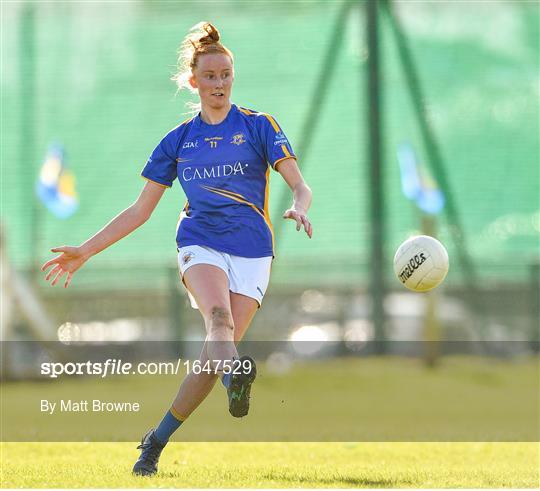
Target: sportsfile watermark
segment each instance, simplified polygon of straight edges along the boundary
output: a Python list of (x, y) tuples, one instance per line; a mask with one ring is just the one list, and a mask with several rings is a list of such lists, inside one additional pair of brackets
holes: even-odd
[(136, 441), (146, 429), (159, 423), (188, 376), (190, 385), (198, 380), (214, 388), (181, 427), (178, 438), (184, 441), (511, 441), (536, 441), (540, 439), (539, 402), (538, 342), (386, 342), (331, 342), (327, 341), (245, 342), (238, 346), (239, 355), (250, 355), (256, 365), (256, 377), (251, 389), (249, 414), (240, 419), (230, 417), (228, 392), (220, 380), (225, 374), (250, 368), (239, 364), (219, 362), (214, 346), (198, 342), (144, 342), (122, 343), (1, 342), (2, 377), (1, 422), (3, 441)]
[(142, 362), (135, 364), (117, 359), (108, 359), (103, 362), (93, 362), (89, 360), (82, 362), (41, 362), (40, 374), (46, 377), (53, 379), (63, 376), (70, 376), (74, 375), (83, 376), (97, 376), (104, 378), (108, 376), (121, 375), (176, 375), (180, 373), (182, 360), (178, 359), (176, 363), (172, 362)]
[(40, 375), (53, 379), (63, 376), (97, 376), (103, 378), (110, 376), (143, 375), (177, 375), (182, 373), (198, 375), (202, 373), (219, 375), (224, 374), (238, 374), (250, 370), (251, 362), (247, 360), (223, 360), (219, 359), (202, 361), (197, 359), (193, 360), (179, 358), (173, 362), (140, 362), (136, 364), (118, 359), (108, 359), (104, 361), (60, 362), (41, 362)]

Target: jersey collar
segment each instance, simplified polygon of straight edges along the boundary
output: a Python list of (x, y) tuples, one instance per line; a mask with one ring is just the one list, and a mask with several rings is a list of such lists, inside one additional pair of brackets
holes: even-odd
[(229, 111), (225, 119), (221, 122), (217, 124), (209, 124), (203, 121), (201, 117), (201, 113), (199, 112), (196, 117), (195, 122), (198, 127), (206, 129), (217, 129), (221, 128), (226, 125), (231, 118), (233, 113), (237, 112), (237, 107), (233, 102)]

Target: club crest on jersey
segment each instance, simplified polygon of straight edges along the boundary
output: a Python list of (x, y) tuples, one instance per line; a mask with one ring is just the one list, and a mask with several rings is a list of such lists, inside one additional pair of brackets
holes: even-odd
[(234, 135), (233, 135), (232, 139), (230, 143), (237, 145), (240, 145), (246, 142), (245, 137), (243, 133), (238, 133)]

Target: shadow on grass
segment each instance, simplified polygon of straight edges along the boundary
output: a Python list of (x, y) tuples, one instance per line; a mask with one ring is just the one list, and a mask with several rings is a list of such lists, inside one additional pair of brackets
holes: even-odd
[(272, 481), (283, 481), (291, 483), (314, 483), (324, 485), (330, 485), (341, 484), (349, 486), (375, 487), (392, 488), (411, 484), (411, 482), (406, 480), (387, 479), (383, 478), (379, 479), (373, 479), (351, 476), (332, 476), (326, 477), (314, 475), (308, 475), (304, 474), (298, 475), (282, 473), (266, 473), (260, 477)]
[[(283, 482), (299, 485), (306, 484), (312, 484), (324, 486), (341, 484), (345, 487), (367, 487), (372, 488), (376, 487), (387, 488), (393, 488), (411, 485), (412, 481), (391, 479), (373, 479), (350, 476), (345, 476), (323, 477), (315, 475), (298, 475), (278, 473), (267, 473), (257, 476), (257, 480), (267, 480), (269, 484)], [(157, 477), (167, 479), (180, 479), (185, 478), (185, 473), (177, 471), (170, 472), (160, 472)], [(254, 487), (251, 483), (248, 487)], [(238, 487), (243, 487), (240, 483)], [(259, 486), (263, 488), (266, 486)]]

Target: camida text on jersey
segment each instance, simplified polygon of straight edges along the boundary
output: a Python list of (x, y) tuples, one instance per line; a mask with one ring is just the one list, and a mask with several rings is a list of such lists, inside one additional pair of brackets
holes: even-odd
[(206, 246), (229, 254), (246, 257), (264, 257), (273, 255), (273, 233), (268, 210), (269, 182), (270, 167), (275, 168), (280, 161), (295, 156), (286, 137), (273, 117), (237, 106), (233, 104), (225, 120), (215, 125), (206, 124), (199, 115), (181, 124), (166, 135), (152, 153), (142, 172), (142, 176), (159, 184), (170, 187), (177, 177), (188, 199), (181, 216), (177, 231), (177, 247), (193, 245)]

